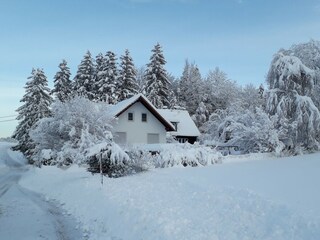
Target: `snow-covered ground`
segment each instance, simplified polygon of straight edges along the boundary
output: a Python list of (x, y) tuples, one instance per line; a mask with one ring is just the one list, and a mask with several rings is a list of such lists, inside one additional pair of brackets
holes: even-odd
[(0, 240), (16, 240), (25, 239), (23, 240), (58, 239), (64, 240), (71, 239), (80, 239), (84, 235), (79, 228), (79, 223), (62, 209), (57, 201), (47, 199), (41, 194), (32, 191), (19, 185), (19, 179), (31, 168), (25, 165), (25, 159), (21, 154), (8, 150), (13, 145), (8, 143), (0, 143)]
[[(106, 178), (102, 187), (99, 176), (90, 174), (84, 169), (76, 166), (63, 170), (54, 167), (30, 168), (22, 174), (19, 183), (25, 189), (45, 195), (48, 202), (57, 202), (70, 215), (75, 217), (88, 239), (114, 239), (133, 240), (142, 239), (151, 240), (170, 239), (210, 240), (257, 239), (304, 239), (311, 240), (320, 238), (320, 192), (319, 188), (320, 176), (320, 153), (315, 154), (284, 158), (276, 158), (271, 155), (263, 154), (258, 154), (238, 156), (231, 156), (224, 158), (223, 163), (205, 167), (177, 167), (162, 169), (157, 169), (131, 176), (115, 179)], [(19, 216), (8, 217), (4, 212), (9, 212), (3, 201), (4, 194), (0, 199), (0, 239), (5, 239), (2, 223), (12, 221), (12, 227)], [(24, 215), (23, 220), (33, 216)], [(21, 209), (27, 206), (22, 205)]]

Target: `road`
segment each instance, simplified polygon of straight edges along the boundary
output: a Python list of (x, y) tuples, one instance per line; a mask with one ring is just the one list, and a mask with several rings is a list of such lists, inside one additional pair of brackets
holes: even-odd
[(47, 239), (54, 240), (82, 239), (83, 237), (80, 227), (72, 216), (68, 215), (61, 207), (59, 203), (51, 199), (47, 199), (42, 195), (27, 189), (19, 185), (19, 181), (24, 174), (27, 174), (31, 167), (26, 165), (22, 156), (15, 153), (10, 150), (12, 144), (8, 143), (0, 143), (0, 239), (7, 240), (18, 240), (22, 239), (27, 240)]

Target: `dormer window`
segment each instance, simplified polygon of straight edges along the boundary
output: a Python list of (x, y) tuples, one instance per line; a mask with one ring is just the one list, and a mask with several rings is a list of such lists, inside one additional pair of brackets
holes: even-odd
[(146, 113), (142, 113), (141, 118), (142, 123), (143, 122), (147, 122), (147, 114)]
[(129, 121), (133, 121), (133, 114), (134, 113), (130, 112), (128, 114), (128, 119)]
[(178, 123), (179, 122), (172, 122), (170, 123), (174, 126), (175, 130), (176, 131), (177, 131)]

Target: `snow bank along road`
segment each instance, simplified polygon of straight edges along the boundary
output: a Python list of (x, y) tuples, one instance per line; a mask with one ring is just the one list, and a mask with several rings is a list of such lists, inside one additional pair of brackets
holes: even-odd
[(48, 239), (52, 240), (57, 239), (61, 240), (74, 239), (81, 239), (82, 235), (76, 228), (76, 222), (72, 217), (62, 211), (57, 202), (46, 200), (44, 196), (22, 187), (19, 183), (20, 178), (28, 171), (28, 166), (26, 166), (24, 158), (20, 155), (11, 151), (10, 148), (13, 144), (5, 143), (0, 143), (0, 240), (18, 240), (22, 239), (27, 240)]

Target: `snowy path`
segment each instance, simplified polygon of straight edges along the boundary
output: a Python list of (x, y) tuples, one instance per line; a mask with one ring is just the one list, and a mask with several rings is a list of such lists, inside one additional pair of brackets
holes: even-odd
[(14, 153), (8, 149), (13, 145), (5, 143), (0, 143), (0, 239), (8, 239), (12, 240), (27, 239), (33, 240), (40, 239), (57, 239), (61, 240), (74, 239), (81, 239), (82, 235), (80, 231), (76, 229), (76, 222), (72, 217), (62, 211), (59, 205), (54, 201), (48, 201), (41, 195), (25, 188), (19, 185), (19, 181), (23, 174), (28, 171), (28, 167), (25, 165), (23, 157)]

